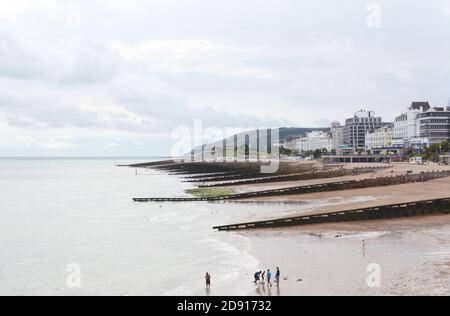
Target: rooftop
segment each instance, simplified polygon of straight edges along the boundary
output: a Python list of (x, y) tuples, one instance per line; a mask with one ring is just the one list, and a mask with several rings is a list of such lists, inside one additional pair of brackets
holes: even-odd
[(431, 107), (429, 103), (430, 102), (420, 102), (414, 101), (416, 102), (412, 102), (411, 109), (413, 110), (417, 110), (428, 111), (432, 108)]

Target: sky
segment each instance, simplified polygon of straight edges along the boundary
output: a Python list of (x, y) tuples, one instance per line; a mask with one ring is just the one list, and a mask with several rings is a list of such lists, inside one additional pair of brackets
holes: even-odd
[(75, 1), (54, 0), (0, 0), (0, 156), (146, 156), (169, 155), (182, 134), (187, 134), (200, 119), (204, 128), (214, 128), (228, 134), (230, 130), (260, 127), (326, 127), (335, 119), (342, 122), (360, 109), (374, 110), (388, 122), (406, 109), (412, 101), (427, 101), (436, 106), (447, 106), (450, 96), (450, 4), (448, 0), (410, 1), (317, 0), (313, 1), (291, 0), (98, 0)]

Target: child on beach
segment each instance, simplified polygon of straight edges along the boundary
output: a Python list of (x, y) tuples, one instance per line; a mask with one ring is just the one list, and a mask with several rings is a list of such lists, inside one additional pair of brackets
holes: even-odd
[(270, 270), (269, 269), (267, 272), (267, 276), (268, 286), (270, 286), (271, 288), (272, 284), (271, 282), (272, 274)]
[(262, 272), (261, 279), (262, 284), (266, 283), (265, 282), (265, 273), (267, 272), (264, 272), (266, 271)]

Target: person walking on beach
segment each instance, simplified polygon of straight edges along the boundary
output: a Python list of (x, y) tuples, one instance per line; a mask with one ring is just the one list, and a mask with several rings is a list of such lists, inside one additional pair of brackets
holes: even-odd
[(263, 271), (265, 272), (262, 272), (261, 277), (261, 281), (263, 285), (265, 282), (265, 273), (267, 272)]
[(271, 273), (270, 268), (267, 272), (267, 276), (268, 286), (271, 287), (272, 285), (271, 281), (272, 275), (272, 271)]
[(211, 287), (211, 275), (207, 272), (205, 277), (206, 283), (206, 287), (209, 288)]
[(367, 250), (365, 240), (363, 240), (362, 243), (362, 250), (364, 260), (366, 258), (366, 254)]
[(278, 287), (280, 283), (280, 279), (281, 275), (279, 267), (277, 267), (276, 277), (275, 277), (277, 285)]

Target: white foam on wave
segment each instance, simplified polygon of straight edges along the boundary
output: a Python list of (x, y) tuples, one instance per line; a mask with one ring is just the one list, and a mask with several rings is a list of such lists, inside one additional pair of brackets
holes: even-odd
[(346, 234), (339, 236), (339, 238), (346, 239), (372, 239), (381, 237), (389, 234), (391, 232), (387, 231), (379, 231), (377, 232), (362, 232)]
[[(260, 262), (254, 257), (249, 254), (251, 247), (249, 239), (243, 236), (237, 235), (223, 235), (220, 239), (216, 238), (206, 239), (205, 242), (209, 244), (211, 248), (219, 253), (213, 256), (209, 256), (203, 260), (196, 262), (191, 262), (191, 264), (200, 265), (204, 265), (212, 261), (213, 269), (209, 271), (212, 276), (214, 293), (224, 295), (244, 295), (247, 293), (243, 282), (247, 283), (247, 278), (249, 274), (259, 266)], [(202, 286), (204, 286), (202, 278), (199, 280), (192, 280), (184, 282), (172, 290), (166, 292), (165, 295), (169, 296), (194, 295), (203, 295), (204, 291)]]

